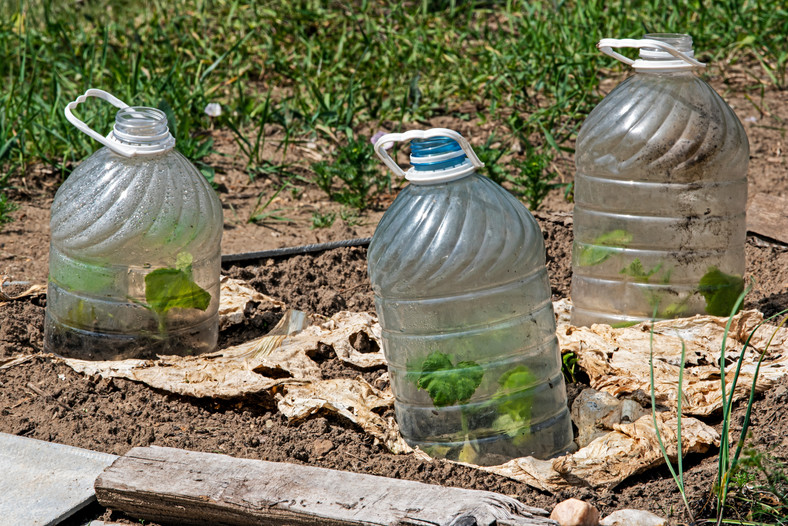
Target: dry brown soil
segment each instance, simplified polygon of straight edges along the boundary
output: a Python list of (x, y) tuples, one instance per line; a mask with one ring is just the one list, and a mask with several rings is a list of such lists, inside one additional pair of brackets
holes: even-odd
[[(548, 509), (561, 500), (572, 496), (593, 502), (604, 515), (620, 508), (642, 508), (669, 517), (673, 524), (686, 521), (678, 492), (666, 468), (653, 469), (609, 492), (582, 488), (556, 495), (539, 492), (521, 483), (443, 461), (427, 461), (390, 454), (353, 425), (337, 417), (320, 416), (292, 426), (263, 398), (235, 402), (182, 398), (125, 380), (106, 380), (77, 374), (52, 356), (41, 353), (45, 296), (35, 296), (0, 304), (0, 364), (19, 354), (40, 353), (26, 362), (0, 371), (0, 431), (122, 455), (134, 446), (158, 445), (221, 453), (240, 457), (306, 464), (454, 486), (500, 492)], [(223, 252), (227, 254), (370, 236), (392, 195), (379, 196), (375, 208), (362, 216), (360, 225), (349, 226), (338, 218), (330, 229), (310, 229), (311, 212), (339, 209), (314, 187), (300, 186), (297, 193), (282, 192), (272, 205), (291, 221), (256, 224), (246, 222), (262, 192), (264, 202), (281, 181), (274, 177), (249, 178), (229, 133), (213, 131), (221, 153), (213, 156), (225, 214)], [(340, 310), (374, 311), (363, 246), (305, 255), (255, 261), (225, 269), (229, 275), (248, 280), (257, 290), (283, 300), (287, 306), (328, 316)], [(762, 91), (751, 75), (731, 70), (717, 72), (713, 84), (743, 120), (751, 141), (750, 196), (758, 192), (786, 196), (788, 175), (785, 132), (788, 125), (788, 92), (767, 88)], [(43, 167), (32, 167), (16, 179), (10, 196), (22, 206), (0, 236), (0, 275), (11, 281), (46, 282), (48, 247), (48, 210), (61, 176)], [(747, 243), (747, 272), (757, 283), (745, 306), (771, 314), (788, 306), (788, 248), (750, 236)], [(556, 191), (536, 215), (543, 229), (554, 298), (569, 296), (572, 229), (571, 205)], [(749, 446), (788, 459), (788, 379), (756, 401)], [(696, 512), (707, 502), (716, 471), (717, 457), (713, 454), (688, 458), (687, 489)], [(282, 311), (255, 308), (246, 322), (222, 332), (220, 346), (228, 346), (264, 334), (280, 319)], [(444, 115), (418, 127), (452, 127), (481, 143), (493, 127)], [(333, 143), (328, 140), (291, 148), (285, 160), (330, 158)], [(321, 365), (325, 378), (359, 375), (377, 378), (381, 370), (357, 371), (326, 355)], [(133, 519), (95, 505), (69, 523), (99, 517), (136, 523)], [(566, 180), (571, 180), (573, 158), (568, 154), (554, 165)], [(266, 153), (276, 160), (276, 130), (272, 130)], [(572, 398), (585, 386), (580, 383), (568, 386)], [(739, 407), (732, 422), (739, 427), (744, 414)], [(614, 82), (605, 82), (602, 91), (611, 89)], [(708, 421), (717, 426), (719, 416)]]

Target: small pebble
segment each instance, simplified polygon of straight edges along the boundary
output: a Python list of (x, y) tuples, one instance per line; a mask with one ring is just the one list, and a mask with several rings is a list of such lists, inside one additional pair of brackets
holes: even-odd
[(321, 457), (329, 452), (334, 449), (334, 445), (332, 441), (327, 439), (318, 439), (313, 442), (312, 447), (312, 452), (314, 456)]
[(642, 510), (626, 509), (614, 512), (600, 521), (600, 526), (666, 526), (668, 521), (652, 513)]
[(562, 526), (598, 526), (599, 522), (599, 512), (595, 507), (583, 501), (572, 498), (564, 501), (555, 506), (549, 518), (554, 520)]

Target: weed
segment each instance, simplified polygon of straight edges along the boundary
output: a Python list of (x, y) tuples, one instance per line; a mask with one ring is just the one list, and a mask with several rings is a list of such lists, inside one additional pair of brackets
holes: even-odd
[(317, 211), (313, 213), (311, 218), (312, 224), (311, 229), (330, 228), (334, 224), (336, 217), (336, 212), (331, 212), (321, 213)]
[(10, 213), (18, 209), (18, 205), (15, 203), (9, 200), (7, 196), (0, 190), (0, 231), (2, 231), (5, 225), (10, 223), (14, 220)]
[(366, 140), (357, 140), (351, 136), (346, 145), (339, 147), (333, 162), (323, 161), (311, 164), (316, 176), (315, 182), (331, 199), (354, 209), (363, 210), (371, 205), (370, 198), (374, 192), (379, 192), (389, 187), (391, 179), (387, 172), (381, 172), (374, 158), (374, 150)]
[(474, 148), (476, 154), (482, 163), (484, 163), (483, 173), (489, 178), (500, 185), (506, 180), (510, 178), (507, 168), (500, 162), (502, 157), (508, 152), (506, 148), (493, 147), (496, 141), (494, 135), (490, 135), (487, 139), (484, 145)]
[(340, 218), (346, 225), (351, 227), (356, 226), (362, 224), (362, 219), (359, 214), (358, 211), (344, 207), (340, 211)]
[[(734, 508), (744, 508), (746, 520), (762, 523), (777, 524), (786, 524), (788, 515), (788, 466), (784, 461), (762, 452), (752, 449), (747, 449), (741, 458), (738, 467), (731, 477), (732, 491), (731, 498), (739, 505)], [(739, 509), (740, 515), (743, 510)]]
[[(698, 0), (640, 3), (635, 18), (626, 2), (473, 2), (435, 1), (416, 3), (397, 1), (384, 7), (372, 2), (287, 2), (251, 3), (243, 1), (150, 0), (142, 12), (131, 3), (100, 0), (72, 5), (52, 0), (4, 1), (0, 23), (0, 77), (5, 87), (0, 97), (0, 162), (10, 162), (23, 169), (32, 162), (43, 161), (66, 175), (68, 168), (94, 150), (96, 146), (63, 118), (62, 107), (90, 87), (104, 88), (131, 104), (163, 107), (171, 118), (179, 149), (192, 159), (209, 179), (214, 175), (205, 160), (214, 147), (204, 129), (230, 128), (254, 178), (262, 173), (256, 169), (268, 161), (262, 154), (272, 125), (286, 135), (278, 146), (285, 155), (290, 142), (323, 133), (331, 137), (350, 136), (366, 123), (411, 123), (453, 112), (465, 102), (487, 109), (479, 118), (507, 124), (512, 137), (524, 143), (536, 132), (546, 139), (535, 155), (561, 150), (599, 99), (597, 89), (603, 68), (617, 67), (594, 48), (601, 37), (636, 37), (650, 31), (668, 30), (693, 34), (697, 53), (710, 62), (755, 58), (772, 84), (785, 87), (788, 57), (782, 37), (788, 30), (783, 1), (710, 3)], [(112, 120), (108, 109), (84, 109), (98, 129)], [(535, 189), (527, 199), (534, 208), (543, 187), (531, 182), (524, 186)], [(208, 102), (221, 105), (221, 116), (204, 114)], [(525, 166), (525, 174), (539, 178), (537, 169)], [(557, 184), (545, 170), (545, 184)], [(353, 197), (358, 208), (365, 198)]]
[(562, 354), (562, 372), (567, 383), (577, 383), (578, 363), (578, 356), (572, 351)]
[(552, 158), (548, 151), (537, 152), (532, 145), (528, 144), (524, 161), (516, 158), (513, 162), (516, 175), (510, 176), (509, 180), (513, 185), (513, 189), (515, 193), (524, 197), (530, 210), (536, 210), (551, 190), (565, 186), (565, 183), (554, 182), (558, 175), (547, 171)]
[(278, 196), (282, 191), (291, 186), (290, 183), (284, 183), (262, 204), (263, 192), (259, 195), (255, 206), (247, 221), (249, 223), (263, 223), (271, 221), (282, 222), (288, 222), (291, 220), (281, 214), (285, 209), (281, 208), (271, 209), (268, 208), (271, 204)]

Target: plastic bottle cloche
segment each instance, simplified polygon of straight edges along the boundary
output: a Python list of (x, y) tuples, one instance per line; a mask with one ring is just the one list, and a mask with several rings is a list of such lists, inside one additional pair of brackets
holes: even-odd
[[(525, 206), (499, 185), (475, 171), (482, 166), (467, 140), (452, 130), (434, 129), (386, 135), (377, 140), (375, 151), (392, 171), (407, 178), (412, 183), (402, 190), (379, 223), (368, 250), (368, 267), (394, 394), (396, 418), (405, 441), (431, 455), (484, 465), (498, 464), (523, 455), (545, 458), (567, 451), (573, 442), (545, 259), (544, 243), (541, 231)], [(387, 155), (386, 146), (398, 142), (410, 142), (412, 168), (406, 173)]]
[[(577, 138), (571, 297), (573, 302), (572, 324), (606, 323), (618, 328), (651, 319), (675, 318), (703, 314), (727, 317), (744, 287), (748, 150), (747, 134), (732, 109), (695, 71), (705, 66), (694, 58), (691, 36), (679, 34), (652, 34), (641, 40), (603, 39), (597, 46), (604, 52), (631, 65), (635, 73), (610, 92), (584, 122)], [(639, 47), (640, 58), (633, 61), (611, 50), (615, 47)]]
[[(82, 162), (57, 191), (51, 210), (51, 238), (44, 348), (60, 355), (91, 360), (149, 357), (161, 354), (196, 354), (215, 350), (217, 344), (221, 239), (223, 216), (219, 198), (203, 175), (177, 150), (164, 113), (149, 107), (130, 107), (102, 90), (90, 90), (66, 107), (66, 115), (78, 128), (106, 145)], [(89, 96), (103, 98), (119, 108), (112, 133), (105, 138), (75, 117), (72, 110)]]

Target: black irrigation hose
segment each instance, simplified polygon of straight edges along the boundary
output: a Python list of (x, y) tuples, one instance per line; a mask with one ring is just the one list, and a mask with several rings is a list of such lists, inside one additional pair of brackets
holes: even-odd
[(264, 259), (307, 254), (346, 247), (355, 247), (368, 246), (372, 238), (360, 238), (323, 243), (291, 247), (287, 247), (262, 251), (223, 255), (221, 261), (223, 266), (233, 263), (244, 265)]

